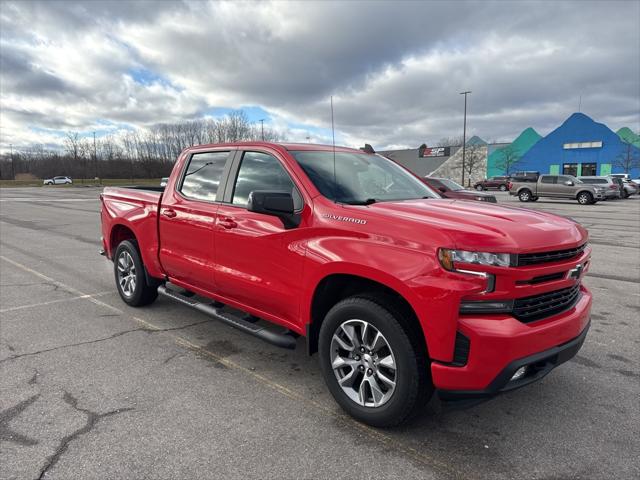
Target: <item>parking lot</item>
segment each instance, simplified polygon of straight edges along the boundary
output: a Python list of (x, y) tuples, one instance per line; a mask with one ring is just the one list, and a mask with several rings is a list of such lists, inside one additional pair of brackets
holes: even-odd
[(59, 478), (64, 479), (306, 478), (527, 479), (630, 479), (640, 477), (639, 399), (640, 395), (640, 196), (580, 207), (577, 202), (545, 200), (524, 204), (505, 194), (497, 193), (499, 203), (538, 209), (573, 218), (589, 228), (594, 259), (586, 282), (595, 295), (591, 330), (579, 355), (537, 383), (466, 410), (445, 410), (435, 398), (415, 422), (398, 429), (376, 430), (347, 418), (327, 392), (315, 356), (307, 358), (302, 337), (295, 352), (276, 348), (162, 297), (148, 308), (127, 308), (116, 293), (111, 263), (98, 255), (100, 233), (98, 188), (9, 188), (0, 190), (0, 478), (7, 479)]

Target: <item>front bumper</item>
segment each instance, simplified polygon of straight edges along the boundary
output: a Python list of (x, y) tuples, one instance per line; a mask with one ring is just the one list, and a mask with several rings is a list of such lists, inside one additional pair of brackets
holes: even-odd
[[(574, 357), (580, 349), (585, 341), (590, 324), (588, 323), (580, 335), (566, 343), (536, 354), (513, 361), (503, 369), (487, 388), (481, 390), (459, 391), (438, 390), (438, 395), (444, 402), (463, 406), (470, 406), (493, 397), (499, 394), (520, 388), (539, 380), (545, 376), (558, 366)], [(527, 367), (527, 373), (519, 379), (511, 380), (515, 373), (522, 367)]]
[[(584, 286), (580, 286), (581, 297), (572, 308), (542, 320), (529, 323), (523, 323), (509, 315), (473, 316), (464, 316), (459, 319), (459, 332), (469, 339), (469, 348), (466, 363), (462, 366), (434, 361), (431, 366), (432, 379), (442, 398), (449, 399), (483, 399), (528, 384), (541, 378), (554, 368), (572, 357), (581, 347), (589, 325), (592, 295)], [(533, 365), (522, 379), (509, 382), (516, 370), (525, 365)]]

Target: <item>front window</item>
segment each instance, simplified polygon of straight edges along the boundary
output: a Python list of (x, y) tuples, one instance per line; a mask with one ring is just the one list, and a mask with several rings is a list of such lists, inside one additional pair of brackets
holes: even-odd
[(320, 192), (326, 197), (336, 202), (352, 204), (366, 204), (378, 201), (393, 201), (426, 198), (439, 198), (433, 191), (417, 178), (392, 161), (379, 155), (364, 154), (347, 152), (335, 152), (335, 163), (333, 151), (292, 151), (291, 153)]

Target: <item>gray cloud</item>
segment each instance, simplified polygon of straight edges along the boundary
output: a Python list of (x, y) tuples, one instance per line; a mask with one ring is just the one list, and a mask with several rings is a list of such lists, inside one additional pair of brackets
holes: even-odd
[[(639, 2), (322, 2), (242, 3), (93, 1), (89, 2), (3, 3), (1, 18), (3, 122), (10, 124), (3, 135), (15, 143), (29, 143), (30, 126), (66, 129), (70, 125), (81, 129), (101, 119), (144, 127), (154, 123), (190, 118), (212, 107), (260, 106), (287, 122), (325, 128), (330, 125), (328, 97), (334, 94), (339, 138), (356, 145), (366, 140), (378, 147), (416, 144), (458, 134), (461, 124), (462, 90), (471, 89), (469, 116), (470, 131), (487, 139), (508, 140), (530, 125), (545, 134), (578, 108), (578, 99), (582, 96), (582, 111), (616, 128), (625, 125), (640, 129), (640, 34), (636, 24), (640, 14)], [(147, 69), (167, 80), (135, 83), (131, 69)], [(64, 102), (64, 108), (56, 108), (56, 102)]]

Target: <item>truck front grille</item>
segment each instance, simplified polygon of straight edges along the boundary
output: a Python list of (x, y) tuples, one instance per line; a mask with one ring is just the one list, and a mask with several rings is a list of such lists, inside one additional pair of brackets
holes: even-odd
[(578, 247), (570, 249), (554, 251), (534, 253), (524, 254), (519, 254), (517, 257), (517, 266), (524, 266), (570, 259), (579, 255), (583, 252), (587, 245), (586, 243)]
[(567, 310), (576, 304), (580, 296), (580, 285), (576, 284), (575, 286), (539, 295), (522, 298), (514, 300), (513, 313), (514, 317), (524, 323), (527, 323), (549, 317)]

